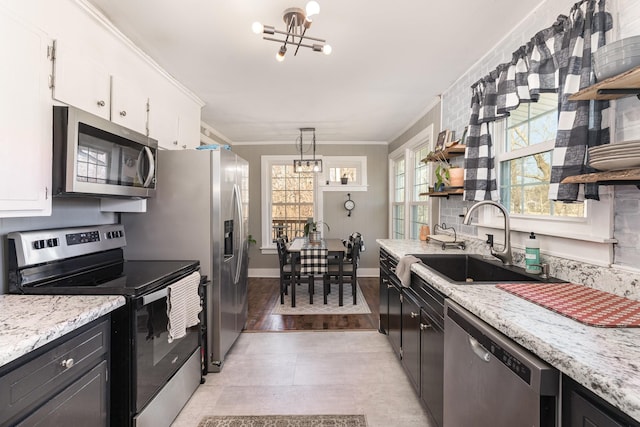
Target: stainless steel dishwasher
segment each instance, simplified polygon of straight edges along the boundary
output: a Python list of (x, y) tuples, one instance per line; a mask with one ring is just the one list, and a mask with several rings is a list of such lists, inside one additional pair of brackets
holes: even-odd
[(457, 304), (447, 299), (445, 308), (444, 412), (444, 427), (472, 426), (477, 427), (549, 427), (558, 425), (559, 372)]

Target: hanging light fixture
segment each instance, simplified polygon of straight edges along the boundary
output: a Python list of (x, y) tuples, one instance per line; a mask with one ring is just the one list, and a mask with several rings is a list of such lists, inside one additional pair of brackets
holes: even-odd
[[(323, 171), (322, 159), (316, 159), (316, 143), (315, 128), (300, 128), (300, 134), (296, 141), (297, 148), (300, 152), (300, 159), (295, 159), (293, 163), (294, 168), (294, 172), (298, 173), (303, 172), (313, 172), (318, 173)], [(304, 149), (303, 132), (312, 132), (312, 140), (311, 144), (312, 152), (312, 158), (305, 159), (303, 155), (305, 151)]]
[(294, 56), (296, 56), (300, 47), (305, 47), (310, 48), (316, 52), (322, 52), (328, 55), (332, 52), (331, 46), (326, 44), (326, 40), (307, 36), (305, 35), (306, 31), (312, 25), (312, 16), (317, 15), (321, 9), (317, 2), (312, 0), (307, 3), (305, 10), (295, 7), (286, 9), (283, 14), (283, 20), (286, 25), (286, 31), (277, 30), (272, 26), (264, 25), (259, 22), (254, 22), (252, 26), (253, 32), (257, 34), (261, 33), (271, 35), (277, 34), (285, 36), (284, 39), (273, 37), (263, 36), (264, 40), (274, 41), (283, 44), (276, 55), (276, 59), (281, 62), (284, 58), (287, 51), (287, 45), (295, 46)]

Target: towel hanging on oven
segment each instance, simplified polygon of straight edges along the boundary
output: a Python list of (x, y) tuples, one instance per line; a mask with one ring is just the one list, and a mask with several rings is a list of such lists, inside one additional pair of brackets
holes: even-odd
[(200, 297), (198, 292), (200, 281), (200, 274), (196, 271), (188, 276), (168, 286), (167, 298), (168, 334), (168, 341), (169, 343), (186, 335), (186, 329), (192, 326), (197, 325), (200, 321), (198, 315), (202, 309)]

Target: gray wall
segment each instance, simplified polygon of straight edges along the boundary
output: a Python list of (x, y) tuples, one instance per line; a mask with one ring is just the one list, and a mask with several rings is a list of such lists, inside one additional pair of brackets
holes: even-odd
[(113, 213), (107, 213), (99, 211), (99, 200), (91, 198), (71, 198), (67, 199), (53, 199), (51, 216), (41, 217), (13, 218), (0, 218), (0, 235), (2, 239), (2, 243), (0, 247), (0, 270), (3, 274), (0, 278), (0, 293), (5, 294), (8, 289), (7, 279), (8, 275), (7, 268), (7, 233), (14, 231), (24, 231), (62, 227), (80, 226), (102, 224), (109, 224), (117, 222), (116, 217)]
[(391, 142), (389, 146), (389, 153), (393, 152), (407, 142), (421, 131), (433, 123), (434, 127), (434, 135), (436, 136), (440, 132), (441, 116), (441, 103), (439, 100), (429, 111), (398, 137)]
[[(374, 240), (387, 237), (388, 211), (388, 177), (387, 164), (388, 147), (384, 145), (354, 145), (343, 143), (332, 145), (319, 144), (316, 151), (318, 155), (337, 156), (342, 155), (367, 156), (368, 192), (351, 192), (351, 197), (356, 203), (356, 207), (352, 212), (351, 217), (347, 217), (347, 212), (343, 207), (347, 191), (323, 191), (323, 219), (332, 229), (323, 233), (326, 237), (345, 238), (354, 231), (362, 232), (365, 242), (366, 250), (362, 255), (360, 268), (378, 268), (378, 247)], [(231, 149), (249, 162), (250, 178), (250, 194), (249, 230), (257, 241), (257, 245), (251, 245), (249, 269), (277, 269), (276, 255), (263, 255), (260, 250), (262, 233), (261, 218), (261, 155), (296, 155), (295, 144), (281, 145), (236, 145)]]

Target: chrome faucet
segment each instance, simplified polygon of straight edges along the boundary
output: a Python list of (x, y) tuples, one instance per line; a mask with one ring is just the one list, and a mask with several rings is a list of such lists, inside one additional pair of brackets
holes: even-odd
[(509, 214), (505, 207), (501, 204), (490, 200), (484, 200), (473, 205), (467, 212), (462, 223), (469, 226), (472, 212), (479, 207), (485, 205), (491, 205), (496, 207), (502, 211), (504, 218), (504, 231), (505, 235), (504, 242), (504, 247), (502, 251), (495, 251), (492, 245), (490, 249), (491, 254), (502, 261), (504, 265), (512, 265), (512, 257), (510, 241), (510, 221)]

